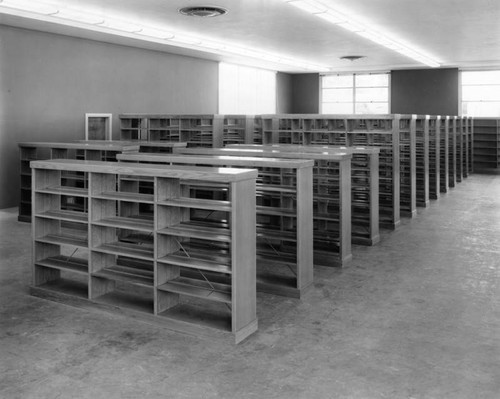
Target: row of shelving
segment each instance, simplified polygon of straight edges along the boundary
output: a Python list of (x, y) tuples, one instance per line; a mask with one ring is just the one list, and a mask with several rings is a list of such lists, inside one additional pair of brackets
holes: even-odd
[(120, 114), (120, 138), (127, 141), (134, 140), (179, 142), (185, 142), (188, 146), (219, 147), (229, 144), (236, 144), (251, 143), (255, 135), (255, 117), (247, 115), (218, 115), (214, 114), (198, 115), (144, 114)]
[(500, 119), (496, 118), (474, 118), (473, 122), (474, 136), (473, 145), (474, 159), (473, 157), (474, 168), (478, 170), (485, 170), (485, 171), (498, 169), (500, 166)]
[[(34, 270), (32, 293), (59, 300), (80, 300), (106, 307), (119, 307), (130, 313), (140, 309), (143, 315), (177, 330), (217, 335), (220, 331), (204, 324), (215, 325), (232, 334), (237, 343), (257, 329), (255, 290), (299, 298), (313, 283), (313, 265), (346, 266), (353, 260), (351, 243), (372, 245), (380, 241), (379, 228), (398, 228), (401, 216), (415, 216), (417, 205), (425, 205), (472, 172), (472, 124), (457, 118), (408, 115), (327, 116), (323, 115), (260, 116), (262, 144), (254, 144), (256, 135), (247, 143), (226, 141), (225, 148), (210, 148), (158, 137), (154, 140), (95, 143), (21, 143), (21, 170), (31, 167), (34, 174), (26, 174), (31, 180)], [(96, 153), (81, 151), (97, 144), (109, 147), (92, 148)]]
[(335, 145), (376, 147), (380, 149), (379, 179), (380, 211), (380, 221), (387, 226), (398, 226), (400, 215), (411, 216), (416, 215), (416, 206), (428, 206), (430, 198), (437, 199), (441, 192), (445, 192), (473, 171), (474, 137), (472, 118), (465, 117), (417, 115), (298, 115), (261, 115), (263, 129), (262, 138), (263, 144)]
[[(19, 221), (31, 221), (31, 173), (30, 162), (34, 160), (61, 159), (73, 159), (107, 161), (116, 161), (116, 154), (139, 151), (142, 152), (157, 152), (166, 153), (171, 152), (173, 147), (185, 147), (187, 143), (178, 143), (146, 141), (137, 142), (115, 141), (76, 141), (74, 142), (24, 142), (18, 143), (19, 151), (19, 174), (20, 178), (19, 185)], [(69, 182), (71, 179), (73, 187), (85, 187), (86, 183), (86, 178), (84, 174), (78, 173), (65, 173), (65, 179)], [(67, 207), (82, 207), (84, 202), (76, 198), (73, 203), (66, 204)]]

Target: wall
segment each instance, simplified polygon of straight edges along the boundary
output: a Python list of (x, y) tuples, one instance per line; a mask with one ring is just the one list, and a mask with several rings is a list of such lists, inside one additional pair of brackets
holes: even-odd
[(281, 114), (286, 114), (292, 112), (292, 93), (293, 89), (292, 82), (292, 75), (285, 73), (278, 72), (276, 76), (276, 113)]
[(403, 70), (391, 71), (391, 113), (449, 115), (457, 115), (459, 111), (459, 70), (455, 68), (451, 69), (433, 69), (411, 70)]
[(292, 75), (292, 102), (291, 113), (319, 113), (320, 107), (320, 79), (319, 74), (313, 73), (315, 74), (296, 74)]
[(119, 137), (118, 114), (135, 112), (146, 113), (217, 113), (218, 64), (214, 62), (164, 53), (15, 28), (0, 25), (0, 209), (18, 205), (18, 157), (17, 142), (28, 141), (68, 141), (84, 139), (84, 114), (90, 112), (113, 113), (114, 139)]

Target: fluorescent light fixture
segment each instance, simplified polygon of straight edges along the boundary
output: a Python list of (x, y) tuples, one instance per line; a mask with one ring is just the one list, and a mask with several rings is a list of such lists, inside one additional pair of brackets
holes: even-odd
[(60, 10), (50, 16), (71, 21), (80, 22), (86, 24), (97, 24), (104, 23), (104, 18), (99, 16), (90, 14), (86, 12), (80, 12), (82, 11), (63, 9), (65, 10)]
[(328, 8), (322, 4), (314, 0), (290, 0), (292, 1), (287, 1), (289, 4), (294, 6), (304, 11), (308, 12), (312, 14), (321, 13), (325, 13)]
[(317, 16), (333, 24), (347, 23), (347, 18), (343, 14), (329, 10), (327, 11), (322, 13), (314, 14)]
[(111, 29), (125, 32), (132, 33), (140, 32), (142, 28), (141, 26), (125, 21), (110, 19), (106, 18), (102, 23), (99, 23), (95, 25), (100, 26)]
[(346, 21), (346, 22), (338, 24), (338, 26), (355, 33), (365, 31), (365, 27), (360, 24), (357, 23), (352, 21)]
[(200, 38), (198, 38), (190, 36), (186, 36), (178, 34), (173, 34), (175, 35), (167, 40), (172, 41), (178, 43), (190, 45), (201, 45), (202, 41)]
[(4, 0), (0, 3), (0, 7), (4, 7), (18, 10), (23, 11), (31, 12), (44, 15), (48, 15), (57, 13), (58, 9), (54, 6), (47, 4), (40, 3), (35, 1), (15, 0)]
[(439, 67), (440, 63), (433, 59), (381, 33), (373, 30), (368, 26), (360, 23), (353, 18), (330, 7), (317, 0), (282, 0), (285, 2), (340, 27), (355, 33), (363, 37), (383, 46), (431, 67)]
[(166, 40), (174, 37), (174, 33), (158, 29), (146, 27), (142, 27), (140, 31), (135, 32), (136, 34), (153, 38), (162, 39)]

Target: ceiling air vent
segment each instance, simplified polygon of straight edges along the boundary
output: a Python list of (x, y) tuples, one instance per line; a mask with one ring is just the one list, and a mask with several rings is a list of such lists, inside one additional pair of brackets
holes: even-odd
[(227, 13), (227, 10), (223, 8), (215, 6), (189, 6), (191, 7), (186, 7), (179, 9), (179, 12), (184, 15), (188, 16), (203, 17), (203, 18), (208, 17), (214, 17), (223, 15)]

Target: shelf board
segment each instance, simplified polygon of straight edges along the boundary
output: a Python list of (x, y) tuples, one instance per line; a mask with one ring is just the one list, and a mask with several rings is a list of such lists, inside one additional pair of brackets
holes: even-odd
[(183, 237), (187, 237), (222, 242), (231, 242), (231, 231), (227, 229), (217, 228), (212, 227), (204, 226), (194, 223), (181, 223), (181, 224), (165, 228), (158, 230), (159, 234), (173, 235)]
[(162, 200), (158, 202), (158, 205), (172, 206), (186, 208), (191, 208), (211, 210), (230, 212), (231, 210), (231, 205), (229, 201), (200, 199), (185, 197), (180, 198), (174, 198), (166, 200)]
[(257, 206), (256, 208), (257, 214), (266, 215), (279, 216), (296, 217), (298, 212), (294, 209), (283, 208), (266, 206)]
[(139, 231), (150, 232), (154, 232), (154, 224), (153, 220), (149, 219), (136, 218), (132, 217), (120, 217), (116, 216), (118, 217), (113, 217), (102, 219), (92, 222), (93, 226), (94, 225), (119, 228)]
[(190, 257), (183, 255), (170, 254), (170, 255), (165, 256), (158, 259), (158, 262), (164, 263), (177, 266), (180, 266), (192, 269), (197, 269), (217, 272), (230, 274), (232, 272), (230, 266), (222, 263), (204, 259), (197, 258), (192, 256)]
[(100, 245), (91, 249), (94, 251), (111, 254), (146, 260), (154, 260), (154, 252), (153, 248), (147, 247), (142, 247), (142, 248), (137, 245), (124, 242), (114, 242)]
[(296, 231), (287, 231), (277, 230), (259, 227), (257, 227), (257, 238), (267, 238), (275, 240), (280, 240), (293, 242), (297, 242), (297, 235)]
[(54, 194), (63, 195), (82, 197), (88, 197), (88, 189), (84, 188), (73, 187), (65, 186), (52, 186), (50, 187), (42, 188), (34, 190), (38, 193)]
[(80, 247), (88, 247), (88, 240), (77, 237), (68, 236), (66, 235), (49, 234), (42, 237), (36, 238), (35, 241), (37, 242), (50, 244), (63, 245), (68, 245)]
[(129, 262), (129, 266), (116, 265), (102, 269), (92, 274), (93, 277), (99, 277), (109, 279), (111, 280), (124, 282), (145, 287), (153, 287), (154, 283), (154, 275), (153, 270), (145, 270), (141, 268), (137, 268), (131, 267)]
[(105, 192), (97, 194), (92, 196), (94, 198), (100, 199), (115, 200), (146, 203), (151, 204), (155, 203), (154, 202), (154, 196), (151, 194), (146, 194), (131, 192), (124, 192), (126, 191), (116, 192), (111, 191), (109, 192)]
[(170, 292), (182, 295), (186, 295), (203, 299), (230, 304), (232, 303), (231, 296), (231, 287), (220, 284), (215, 284), (213, 285), (215, 289), (203, 287), (199, 285), (200, 282), (195, 279), (181, 278), (169, 281), (157, 287), (158, 290)]
[(88, 261), (85, 259), (76, 258), (62, 255), (57, 255), (40, 260), (35, 262), (35, 266), (41, 266), (61, 270), (74, 272), (86, 275), (88, 274)]
[(88, 219), (88, 214), (83, 212), (74, 211), (66, 210), (51, 210), (36, 214), (35, 216), (44, 218), (53, 219), (64, 221), (67, 221), (79, 223), (87, 223)]

